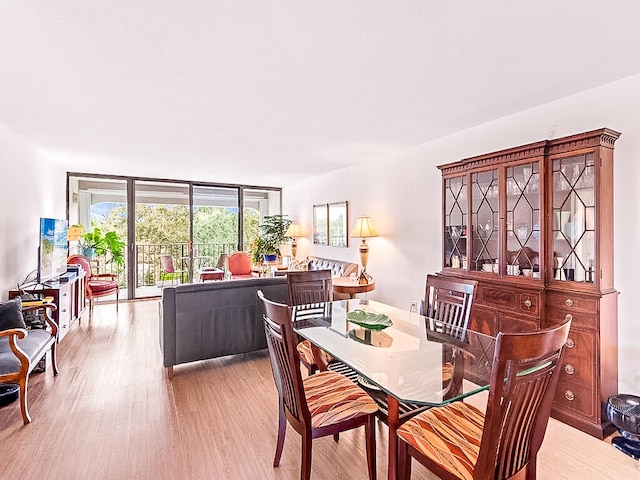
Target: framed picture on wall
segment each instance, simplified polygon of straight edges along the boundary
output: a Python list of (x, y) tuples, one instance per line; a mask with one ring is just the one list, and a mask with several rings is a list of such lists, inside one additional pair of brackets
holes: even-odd
[(319, 245), (328, 245), (328, 205), (326, 204), (313, 205), (313, 243)]
[(347, 232), (348, 224), (348, 206), (347, 201), (328, 204), (329, 243), (330, 246), (344, 247), (348, 247), (348, 236)]

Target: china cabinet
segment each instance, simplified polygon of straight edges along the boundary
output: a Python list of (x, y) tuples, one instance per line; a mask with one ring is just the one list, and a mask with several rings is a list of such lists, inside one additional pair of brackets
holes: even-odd
[(472, 278), (479, 282), (469, 327), (487, 333), (532, 331), (550, 326), (571, 318), (572, 327), (554, 403), (553, 416), (601, 439), (614, 430), (604, 413), (607, 397), (617, 393), (617, 292), (613, 285), (613, 146), (620, 133), (607, 128), (576, 135), (520, 146), (439, 166), (443, 177), (443, 275)]

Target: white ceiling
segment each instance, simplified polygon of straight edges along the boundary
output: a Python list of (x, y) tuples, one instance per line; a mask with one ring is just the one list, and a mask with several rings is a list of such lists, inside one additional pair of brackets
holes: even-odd
[(411, 146), (640, 72), (640, 1), (569, 0), (119, 0), (1, 0), (0, 5), (0, 121), (69, 170), (195, 180), (281, 186), (362, 161), (384, 157)]

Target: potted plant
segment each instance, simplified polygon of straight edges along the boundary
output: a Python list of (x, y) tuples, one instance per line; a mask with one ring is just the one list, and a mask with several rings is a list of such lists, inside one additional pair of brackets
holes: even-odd
[(278, 215), (265, 216), (263, 222), (260, 226), (260, 232), (252, 244), (251, 249), (254, 263), (259, 263), (263, 258), (265, 262), (271, 261), (275, 261), (278, 257), (280, 245), (287, 243), (289, 239), (286, 235), (287, 230), (291, 220), (287, 219), (285, 215), (278, 214)]
[(103, 235), (100, 229), (96, 227), (91, 231), (84, 233), (79, 245), (81, 252), (86, 257), (91, 259), (95, 255), (103, 256), (109, 254), (108, 263), (112, 262), (119, 266), (124, 265), (124, 249), (125, 243), (121, 241), (118, 235), (115, 231), (111, 231), (107, 232)]

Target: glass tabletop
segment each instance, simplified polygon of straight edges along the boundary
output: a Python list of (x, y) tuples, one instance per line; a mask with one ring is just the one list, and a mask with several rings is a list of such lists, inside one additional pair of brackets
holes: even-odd
[[(302, 337), (307, 339), (333, 357), (349, 366), (359, 374), (365, 387), (379, 389), (401, 401), (429, 405), (442, 405), (488, 388), (496, 338), (467, 329), (461, 330), (426, 317), (378, 302), (359, 299), (338, 301), (293, 307), (294, 330)], [(364, 328), (368, 321), (372, 321), (372, 328)], [(393, 324), (384, 328), (388, 320)], [(354, 324), (349, 318), (360, 322)]]

